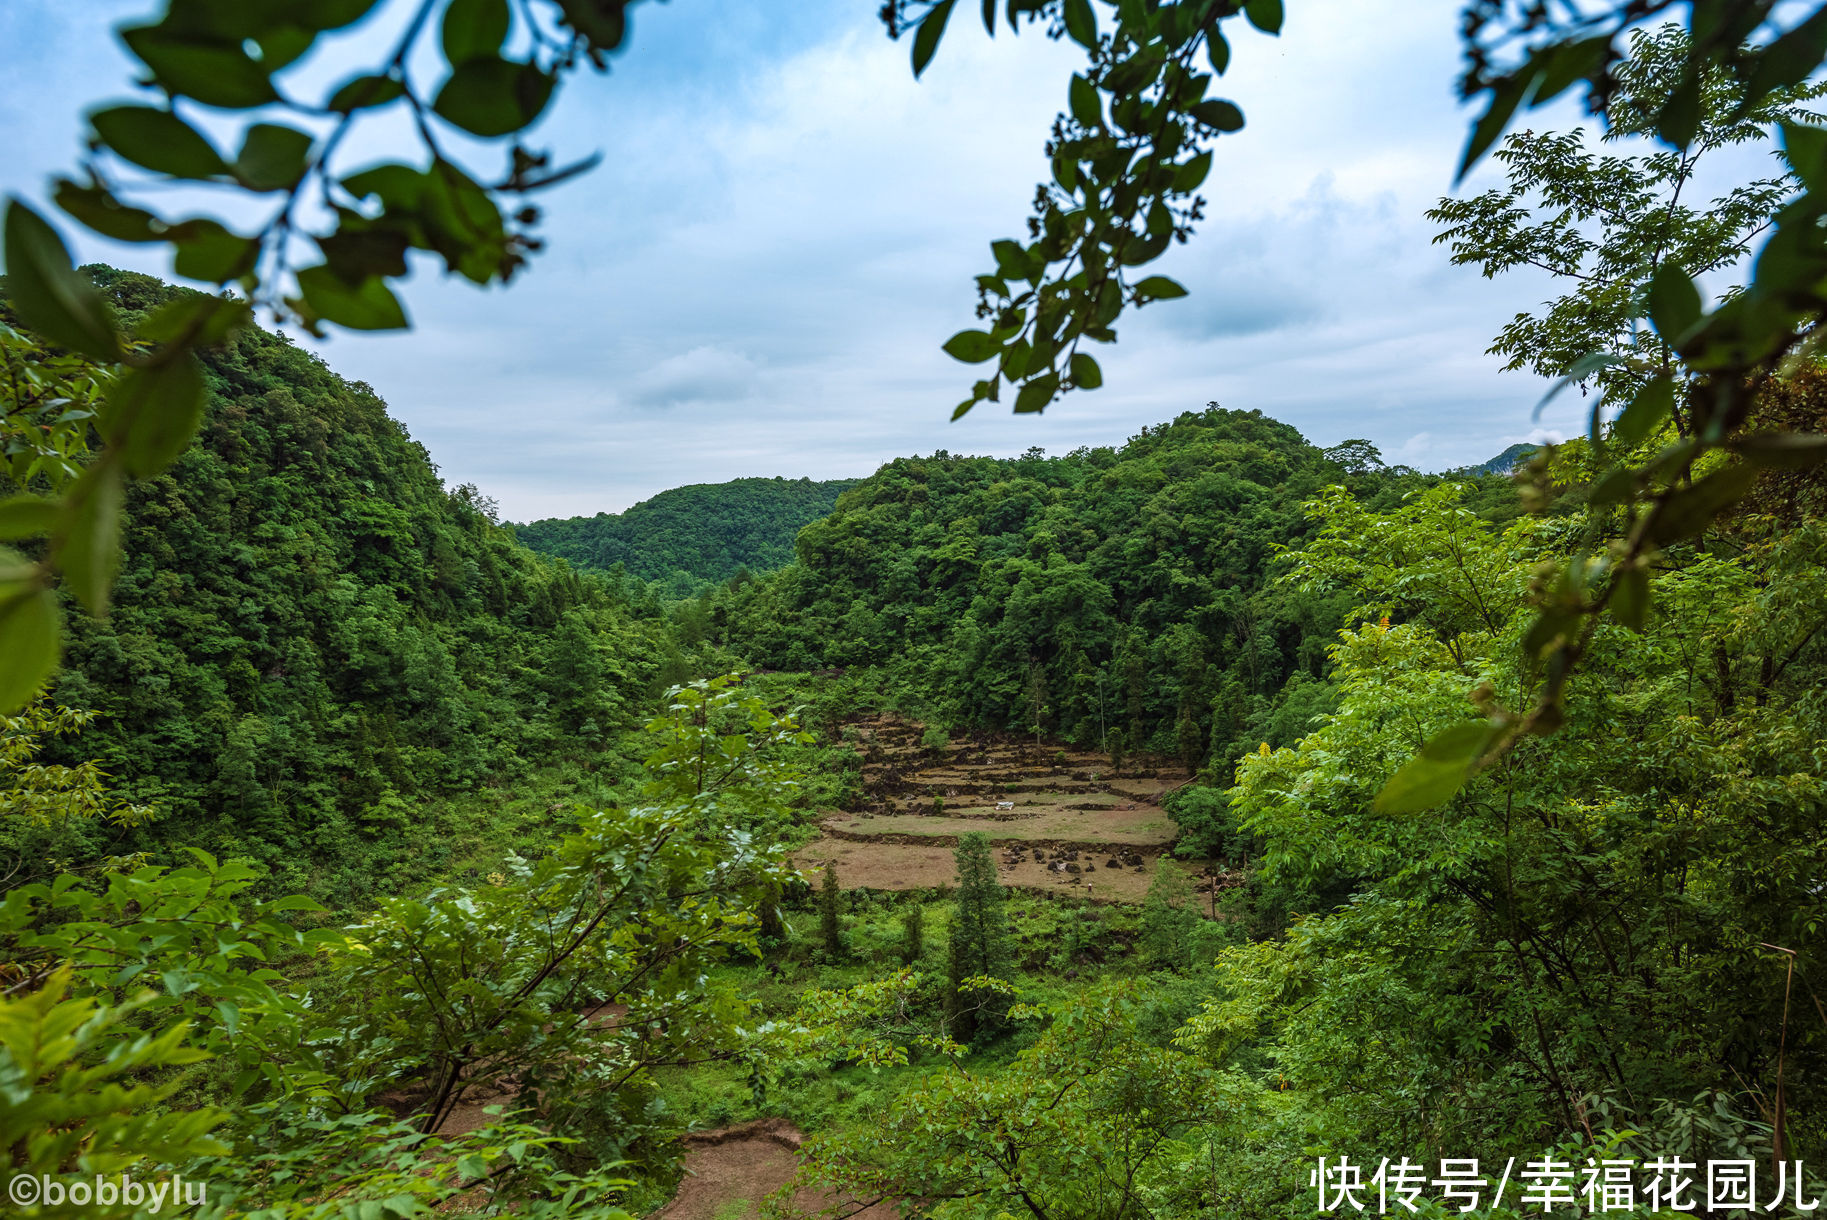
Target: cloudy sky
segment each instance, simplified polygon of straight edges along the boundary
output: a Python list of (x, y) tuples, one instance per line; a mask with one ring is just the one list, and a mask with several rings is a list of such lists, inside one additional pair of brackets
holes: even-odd
[[(1077, 49), (1033, 34), (989, 40), (975, 21), (959, 20), (923, 82), (910, 79), (906, 43), (889, 43), (869, 0), (675, 0), (633, 9), (631, 42), (608, 76), (574, 78), (535, 134), (562, 157), (602, 151), (602, 168), (544, 197), (547, 250), (511, 288), (481, 291), (422, 265), (404, 292), (415, 330), (383, 336), (336, 335), (318, 348), (336, 370), (373, 385), (453, 482), (477, 482), (513, 520), (621, 509), (666, 487), (750, 475), (861, 476), (895, 455), (935, 450), (1003, 454), (1119, 443), (1142, 427), (1213, 401), (1286, 419), (1319, 444), (1368, 436), (1393, 460), (1435, 470), (1484, 459), (1512, 442), (1577, 427), (1578, 402), (1560, 401), (1532, 423), (1543, 384), (1482, 353), (1505, 320), (1550, 295), (1546, 281), (1516, 274), (1494, 282), (1449, 264), (1421, 212), (1446, 191), (1467, 120), (1452, 98), (1457, 0), (1295, 0), (1281, 39), (1240, 32), (1222, 92), (1245, 108), (1248, 128), (1219, 142), (1203, 229), (1159, 265), (1193, 294), (1127, 318), (1103, 360), (1107, 385), (1025, 418), (990, 403), (956, 424), (946, 420), (975, 374), (938, 350), (946, 336), (973, 322), (971, 275), (990, 269), (988, 242), (1020, 233)], [(0, 189), (42, 201), (49, 175), (74, 165), (86, 108), (131, 93), (131, 70), (109, 27), (152, 8), (151, 0), (8, 0), (0, 10), (0, 129), (10, 133)], [(387, 31), (370, 25), (329, 48), (333, 76), (375, 54)], [(165, 273), (145, 250), (86, 240), (81, 256)]]

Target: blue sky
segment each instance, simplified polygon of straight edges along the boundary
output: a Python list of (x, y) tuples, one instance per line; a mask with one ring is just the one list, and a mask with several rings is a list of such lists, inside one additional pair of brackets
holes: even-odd
[[(946, 336), (973, 322), (971, 276), (989, 268), (988, 242), (1020, 233), (1043, 161), (1040, 149), (1078, 53), (1033, 34), (989, 40), (975, 21), (959, 21), (923, 82), (910, 79), (906, 44), (887, 41), (872, 0), (676, 0), (633, 8), (631, 42), (609, 75), (574, 78), (536, 132), (560, 156), (604, 153), (599, 170), (543, 197), (547, 249), (510, 289), (481, 291), (422, 265), (403, 293), (416, 328), (408, 334), (333, 337), (318, 348), (338, 372), (371, 383), (453, 482), (477, 482), (513, 519), (619, 510), (666, 487), (750, 475), (861, 476), (895, 455), (935, 450), (1004, 454), (1119, 443), (1142, 427), (1214, 401), (1283, 418), (1320, 444), (1367, 436), (1391, 459), (1434, 470), (1480, 460), (1546, 429), (1576, 430), (1582, 405), (1567, 395), (1532, 423), (1543, 384), (1482, 353), (1506, 319), (1551, 295), (1546, 280), (1516, 274), (1494, 282), (1449, 263), (1421, 212), (1446, 191), (1467, 120), (1452, 98), (1457, 0), (1291, 0), (1283, 38), (1241, 34), (1222, 90), (1249, 115), (1246, 130), (1219, 143), (1202, 230), (1160, 264), (1192, 293), (1126, 319), (1103, 359), (1106, 386), (1025, 418), (989, 403), (954, 425), (946, 419), (974, 375), (938, 350)], [(0, 190), (42, 201), (49, 175), (74, 165), (88, 107), (132, 94), (129, 65), (108, 30), (151, 9), (150, 0), (9, 0), (0, 10), (0, 128), (10, 132)], [(332, 75), (378, 53), (388, 12), (326, 51)], [(144, 250), (84, 239), (80, 255), (162, 274), (168, 264)]]

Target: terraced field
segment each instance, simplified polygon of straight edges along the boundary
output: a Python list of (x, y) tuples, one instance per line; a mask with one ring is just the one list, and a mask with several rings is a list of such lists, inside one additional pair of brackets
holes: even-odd
[(796, 854), (796, 862), (811, 871), (834, 861), (844, 886), (900, 890), (948, 885), (956, 874), (952, 849), (963, 832), (983, 831), (993, 839), (1004, 884), (1106, 901), (1140, 902), (1156, 859), (1171, 845), (1176, 829), (1159, 802), (1185, 779), (1176, 769), (1146, 758), (1112, 775), (1107, 757), (1044, 741), (985, 735), (957, 741), (940, 750), (921, 746), (921, 724), (881, 717), (857, 724), (857, 747), (864, 755), (865, 806), (856, 812), (833, 812), (822, 819), (822, 836)]

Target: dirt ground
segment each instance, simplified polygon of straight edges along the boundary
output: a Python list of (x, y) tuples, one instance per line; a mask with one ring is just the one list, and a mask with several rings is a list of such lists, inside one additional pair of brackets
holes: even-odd
[(1167, 814), (1158, 806), (1130, 803), (1087, 809), (1037, 800), (1017, 803), (1013, 811), (996, 816), (990, 807), (940, 815), (898, 815), (842, 814), (827, 818), (824, 825), (861, 834), (939, 836), (950, 838), (969, 831), (984, 831), (994, 839), (1012, 839), (1124, 844), (1139, 847), (1159, 847), (1173, 840), (1175, 828)]
[[(858, 841), (823, 837), (795, 853), (794, 862), (810, 875), (834, 860), (843, 886), (887, 890), (920, 889), (955, 883), (956, 869), (952, 846)], [(1095, 900), (1141, 903), (1151, 880), (1155, 852), (1143, 857), (1143, 866), (1104, 867), (1113, 857), (1108, 852), (1078, 850), (1076, 860), (1083, 870), (1088, 863), (1096, 863), (1096, 869), (1074, 874), (1053, 871), (1027, 851), (1019, 863), (1012, 866), (1004, 862), (1006, 853), (996, 844), (999, 875), (1006, 886), (1051, 890)], [(1183, 865), (1191, 876), (1197, 869)]]
[(881, 716), (857, 724), (857, 748), (863, 756), (864, 802), (856, 812), (833, 812), (821, 822), (825, 834), (795, 854), (795, 863), (811, 873), (834, 861), (843, 885), (893, 890), (936, 887), (956, 880), (952, 848), (960, 834), (980, 830), (992, 838), (1003, 884), (1107, 901), (1141, 902), (1156, 859), (1171, 845), (1176, 829), (1159, 802), (1185, 780), (1182, 772), (1158, 759), (1143, 757), (1111, 776), (1108, 758), (1055, 743), (978, 735), (935, 749), (921, 745), (923, 725)]
[[(802, 1134), (782, 1119), (766, 1119), (729, 1128), (687, 1136), (684, 1174), (677, 1195), (651, 1220), (758, 1220), (760, 1200), (789, 1182), (794, 1172)], [(894, 1220), (896, 1213), (892, 1204), (882, 1203), (855, 1214), (862, 1220)], [(811, 1211), (829, 1201), (811, 1192), (802, 1192), (793, 1200), (800, 1209)]]

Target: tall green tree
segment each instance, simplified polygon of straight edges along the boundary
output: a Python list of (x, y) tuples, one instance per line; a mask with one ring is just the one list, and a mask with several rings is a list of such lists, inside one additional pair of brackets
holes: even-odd
[(996, 871), (989, 838), (984, 832), (962, 833), (954, 852), (957, 869), (957, 889), (950, 933), (948, 993), (956, 1007), (952, 1037), (963, 1043), (1000, 1033), (1006, 1021), (1008, 1001), (1002, 993), (977, 987), (971, 981), (977, 979), (1011, 980), (1013, 964), (1013, 938), (1004, 901), (1004, 891)]
[[(1779, 88), (1747, 106), (1744, 86), (1723, 66), (1714, 65), (1700, 79), (1695, 135), (1683, 148), (1656, 147), (1653, 140), (1662, 111), (1683, 80), (1694, 49), (1691, 34), (1677, 23), (1630, 31), (1628, 57), (1617, 64), (1598, 149), (1589, 148), (1586, 130), (1513, 132), (1492, 154), (1508, 178), (1507, 185), (1466, 198), (1443, 198), (1426, 215), (1442, 227), (1433, 240), (1450, 245), (1454, 264), (1478, 266), (1487, 279), (1524, 266), (1550, 273), (1562, 293), (1538, 312), (1517, 314), (1488, 349), (1508, 360), (1505, 367), (1555, 379), (1596, 353), (1633, 359), (1593, 368), (1587, 376), (1605, 397), (1620, 403), (1653, 373), (1674, 373), (1678, 358), (1672, 337), (1639, 324), (1649, 283), (1666, 267), (1691, 279), (1736, 271), (1771, 226), (1774, 215), (1803, 186), (1793, 167), (1773, 156), (1768, 175), (1713, 188), (1711, 197), (1696, 198), (1729, 149), (1770, 144), (1778, 124), (1819, 121), (1808, 105), (1827, 91), (1827, 84), (1811, 83)], [(1677, 409), (1674, 420), (1685, 429), (1685, 413)], [(1621, 149), (1646, 148), (1634, 156)]]
[(1141, 924), (1141, 944), (1147, 963), (1156, 968), (1179, 970), (1191, 964), (1192, 935), (1199, 918), (1191, 883), (1184, 872), (1164, 854), (1156, 859), (1152, 878), (1144, 899)]
[(1720, 1157), (1767, 1148), (1782, 1092), (1794, 1148), (1820, 1131), (1821, 1073), (1827, 1026), (1783, 1016), (1792, 960), (1797, 988), (1827, 988), (1819, 945), (1827, 914), (1811, 872), (1827, 859), (1817, 747), (1827, 736), (1818, 689), (1827, 668), (1824, 538), (1818, 520), (1773, 538), (1745, 529), (1711, 552), (1680, 551), (1666, 558), (1664, 605), (1636, 631), (1609, 624), (1595, 638), (1588, 679), (1568, 701), (1564, 733), (1531, 738), (1430, 805), (1391, 808), (1377, 793), (1403, 790), (1417, 743), (1486, 729), (1481, 708), (1460, 698), (1527, 700), (1544, 677), (1524, 643), (1533, 617), (1529, 598), (1545, 563), (1565, 558), (1568, 530), (1528, 517), (1500, 530), (1465, 521), (1453, 488), (1441, 488), (1388, 513), (1369, 513), (1342, 496), (1314, 504), (1323, 528), (1294, 558), (1301, 578), (1340, 583), (1361, 601), (1335, 649), (1342, 701), (1298, 747), (1246, 757), (1230, 795), (1244, 828), (1261, 839), (1265, 882), (1290, 888), (1306, 913), (1282, 938), (1226, 951), (1215, 995), (1186, 1037), (1228, 1063), (1269, 1051), (1280, 1079), (1331, 1104), (1337, 1137), (1380, 1148), (1491, 1145), (1528, 1137), (1583, 1138), (1595, 1112), (1652, 1148), (1675, 1138), (1696, 1106), (1714, 1116), (1693, 1131)]

